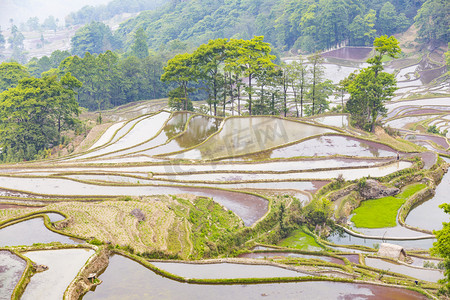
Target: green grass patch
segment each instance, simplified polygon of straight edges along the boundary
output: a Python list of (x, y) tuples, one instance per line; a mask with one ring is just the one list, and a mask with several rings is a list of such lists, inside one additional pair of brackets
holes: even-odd
[(355, 225), (356, 227), (369, 228), (374, 228), (395, 227), (397, 223), (396, 219), (398, 211), (408, 198), (417, 192), (425, 188), (426, 184), (412, 184), (404, 188), (402, 192), (395, 196), (391, 196), (378, 199), (374, 199), (363, 201), (360, 206), (353, 211), (354, 215), (351, 220)]
[(295, 230), (286, 238), (280, 241), (278, 245), (280, 246), (293, 248), (303, 250), (314, 251), (318, 250), (319, 251), (324, 249), (315, 241), (315, 238), (301, 230)]

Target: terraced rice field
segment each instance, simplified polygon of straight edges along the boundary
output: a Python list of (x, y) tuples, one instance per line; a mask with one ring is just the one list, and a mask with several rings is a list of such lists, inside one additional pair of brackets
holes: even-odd
[[(289, 218), (296, 218), (295, 212), (318, 200), (336, 201), (330, 205), (348, 216), (361, 202), (352, 198), (356, 190), (343, 197), (330, 193), (337, 184), (349, 189), (363, 182), (362, 178), (376, 178), (391, 186), (404, 174), (426, 173), (445, 166), (436, 154), (449, 155), (450, 143), (445, 136), (427, 133), (428, 126), (435, 125), (441, 132), (449, 128), (450, 99), (447, 84), (429, 80), (437, 69), (428, 69), (421, 61), (396, 70), (399, 87), (395, 100), (387, 105), (388, 114), (379, 121), (397, 131), (406, 141), (384, 135), (371, 135), (354, 129), (347, 114), (324, 115), (312, 118), (250, 117), (213, 117), (195, 113), (160, 110), (165, 102), (143, 102), (101, 113), (111, 124), (102, 127), (103, 134), (86, 140), (83, 150), (57, 159), (0, 166), (0, 259), (10, 270), (5, 291), (9, 296), (22, 275), (26, 257), (39, 264), (48, 264), (53, 270), (34, 275), (28, 285), (23, 285), (23, 299), (39, 298), (48, 281), (58, 281), (52, 295), (59, 298), (92, 254), (107, 250), (115, 254), (100, 279), (104, 281), (94, 292), (88, 292), (84, 298), (125, 297), (139, 299), (152, 295), (177, 299), (187, 297), (208, 298), (212, 295), (251, 298), (256, 295), (287, 298), (312, 297), (333, 298), (337, 293), (349, 298), (364, 296), (423, 299), (425, 295), (398, 286), (415, 286), (414, 279), (422, 280), (421, 291), (435, 293), (442, 272), (421, 267), (424, 258), (414, 258), (413, 267), (371, 258), (379, 244), (385, 241), (403, 246), (407, 250), (428, 250), (435, 240), (431, 232), (448, 218), (437, 206), (445, 201), (449, 178), (447, 173), (431, 199), (413, 208), (403, 222), (429, 234), (405, 227), (398, 214), (413, 195), (401, 199), (394, 208), (382, 204), (389, 212), (390, 222), (368, 226), (347, 224), (348, 232), (333, 232), (326, 238), (317, 235), (331, 228), (298, 229), (281, 239), (275, 235), (283, 226), (283, 212), (289, 212)], [(370, 53), (366, 48), (330, 53), (326, 71), (328, 75), (340, 76), (365, 66), (360, 61)], [(358, 280), (392, 284), (396, 287), (369, 285)], [(199, 264), (188, 263), (190, 259), (218, 258)], [(61, 273), (65, 260), (71, 260), (70, 273)], [(403, 99), (412, 96), (426, 97), (433, 92), (433, 97), (411, 100)], [(15, 254), (5, 254), (6, 247), (11, 247)], [(17, 253), (25, 258), (11, 260)], [(306, 278), (320, 281), (302, 283)], [(245, 245), (240, 248), (233, 246), (239, 242)], [(363, 205), (360, 210), (374, 210)], [(361, 269), (361, 264), (375, 269)], [(93, 250), (77, 249), (81, 245)], [(177, 259), (170, 262), (155, 259)], [(352, 281), (344, 283), (323, 280)], [(390, 271), (383, 279), (379, 275)]]

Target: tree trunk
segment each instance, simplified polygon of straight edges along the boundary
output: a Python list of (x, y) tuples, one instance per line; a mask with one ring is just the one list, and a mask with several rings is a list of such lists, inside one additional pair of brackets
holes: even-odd
[(234, 103), (233, 86), (232, 74), (230, 71), (229, 75), (229, 79), (230, 79), (229, 83), (230, 87), (230, 92), (231, 106), (232, 116), (234, 116)]
[(249, 114), (251, 117), (252, 113), (252, 83), (251, 85), (252, 74), (250, 74), (249, 77)]

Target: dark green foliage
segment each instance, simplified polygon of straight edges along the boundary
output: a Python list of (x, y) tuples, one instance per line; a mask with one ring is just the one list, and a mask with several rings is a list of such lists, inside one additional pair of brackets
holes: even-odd
[(7, 63), (5, 62), (0, 64), (0, 93), (10, 88), (17, 86), (20, 80), (24, 78), (29, 76), (27, 69), (23, 66), (15, 62)]
[(2, 152), (1, 156), (3, 160), (12, 161), (27, 159), (35, 159), (35, 154), (61, 142), (61, 130), (73, 128), (77, 123), (76, 117), (79, 112), (78, 105), (76, 101), (74, 89), (80, 87), (82, 83), (68, 73), (59, 80), (56, 76), (52, 76), (41, 78), (25, 78), (20, 81), (17, 87), (12, 88), (0, 94), (0, 137)]
[(351, 115), (353, 124), (363, 129), (374, 131), (375, 127), (375, 123), (379, 115), (386, 112), (384, 102), (392, 97), (396, 88), (396, 81), (394, 75), (383, 72), (382, 60), (385, 55), (392, 57), (396, 57), (401, 51), (398, 45), (398, 41), (393, 37), (382, 36), (374, 40), (374, 45), (376, 52), (375, 56), (367, 60), (370, 66), (350, 75), (342, 84), (351, 96), (346, 105), (346, 108)]
[[(264, 35), (267, 41), (280, 50), (300, 49), (309, 53), (350, 42), (350, 45), (371, 45), (375, 37), (382, 34), (390, 34), (404, 30), (412, 23), (411, 21), (422, 4), (423, 0), (362, 1), (358, 0), (313, 0), (301, 1), (295, 0), (225, 1), (194, 0), (190, 1), (173, 1), (154, 11), (144, 12), (138, 16), (123, 23), (117, 32), (126, 42), (127, 50), (133, 44), (132, 33), (141, 27), (147, 32), (149, 45), (154, 49), (159, 49), (171, 41), (178, 40), (185, 41), (195, 47), (212, 39), (221, 38), (251, 39), (254, 35)], [(444, 0), (433, 0), (444, 3)]]
[(446, 136), (448, 131), (447, 130), (443, 130), (442, 132), (435, 126), (437, 125), (432, 125), (427, 128), (427, 132), (430, 133), (441, 135), (445, 137)]
[(427, 0), (419, 10), (418, 9), (417, 15), (414, 19), (415, 23), (419, 30), (418, 33), (420, 38), (426, 41), (433, 41), (448, 42), (450, 38), (450, 6), (447, 0)]
[(40, 58), (32, 58), (26, 65), (29, 71), (33, 77), (41, 77), (42, 73), (48, 71), (52, 69), (57, 69), (60, 64), (63, 60), (72, 55), (67, 51), (56, 50), (49, 56), (44, 56)]
[(63, 73), (70, 72), (83, 83), (83, 87), (78, 90), (78, 101), (80, 105), (92, 110), (98, 109), (98, 110), (120, 105), (139, 100), (160, 98), (166, 94), (166, 86), (160, 80), (164, 58), (154, 55), (141, 59), (132, 56), (120, 59), (118, 55), (110, 51), (97, 55), (93, 55), (86, 53), (83, 58), (76, 56), (69, 57), (62, 62), (59, 67), (59, 71)]
[(322, 226), (325, 225), (332, 225), (331, 217), (333, 213), (333, 209), (330, 201), (326, 199), (322, 198), (322, 199), (314, 201), (304, 208), (304, 215), (308, 226), (313, 230), (318, 225)]
[(136, 31), (135, 35), (135, 39), (133, 45), (131, 46), (132, 54), (136, 57), (141, 59), (145, 58), (149, 55), (148, 46), (146, 40), (146, 35), (142, 27)]
[(113, 36), (110, 28), (106, 25), (102, 23), (98, 22), (93, 22), (81, 28), (74, 35), (71, 40), (72, 50), (71, 49), (72, 54), (80, 56), (87, 52), (94, 54), (99, 54), (104, 52), (108, 50), (114, 50), (120, 48), (120, 40)]
[(104, 245), (102, 244), (104, 243), (96, 238), (89, 240), (88, 243), (94, 245), (99, 246)]

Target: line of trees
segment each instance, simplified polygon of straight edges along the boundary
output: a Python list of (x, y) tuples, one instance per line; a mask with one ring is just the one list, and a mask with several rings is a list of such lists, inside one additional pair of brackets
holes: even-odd
[[(324, 80), (324, 73), (323, 58), (317, 53), (308, 58), (308, 63), (301, 60), (279, 66), (274, 62), (276, 58), (271, 52), (270, 44), (266, 43), (262, 36), (256, 36), (250, 40), (234, 39), (216, 39), (200, 46), (192, 54), (186, 53), (177, 55), (168, 61), (161, 78), (162, 82), (173, 82), (177, 86), (169, 94), (170, 99), (169, 105), (176, 109), (183, 110), (192, 109), (189, 94), (198, 89), (206, 90), (206, 101), (209, 106), (209, 113), (214, 115), (223, 114), (229, 109), (233, 115), (235, 111), (240, 115), (244, 112), (250, 115), (270, 115), (281, 114), (285, 116), (289, 113), (292, 94), (297, 116), (312, 115), (325, 112), (328, 108), (327, 97), (333, 93), (333, 86), (330, 80)], [(246, 102), (242, 106), (241, 101), (245, 98)], [(308, 105), (304, 106), (306, 100)]]

